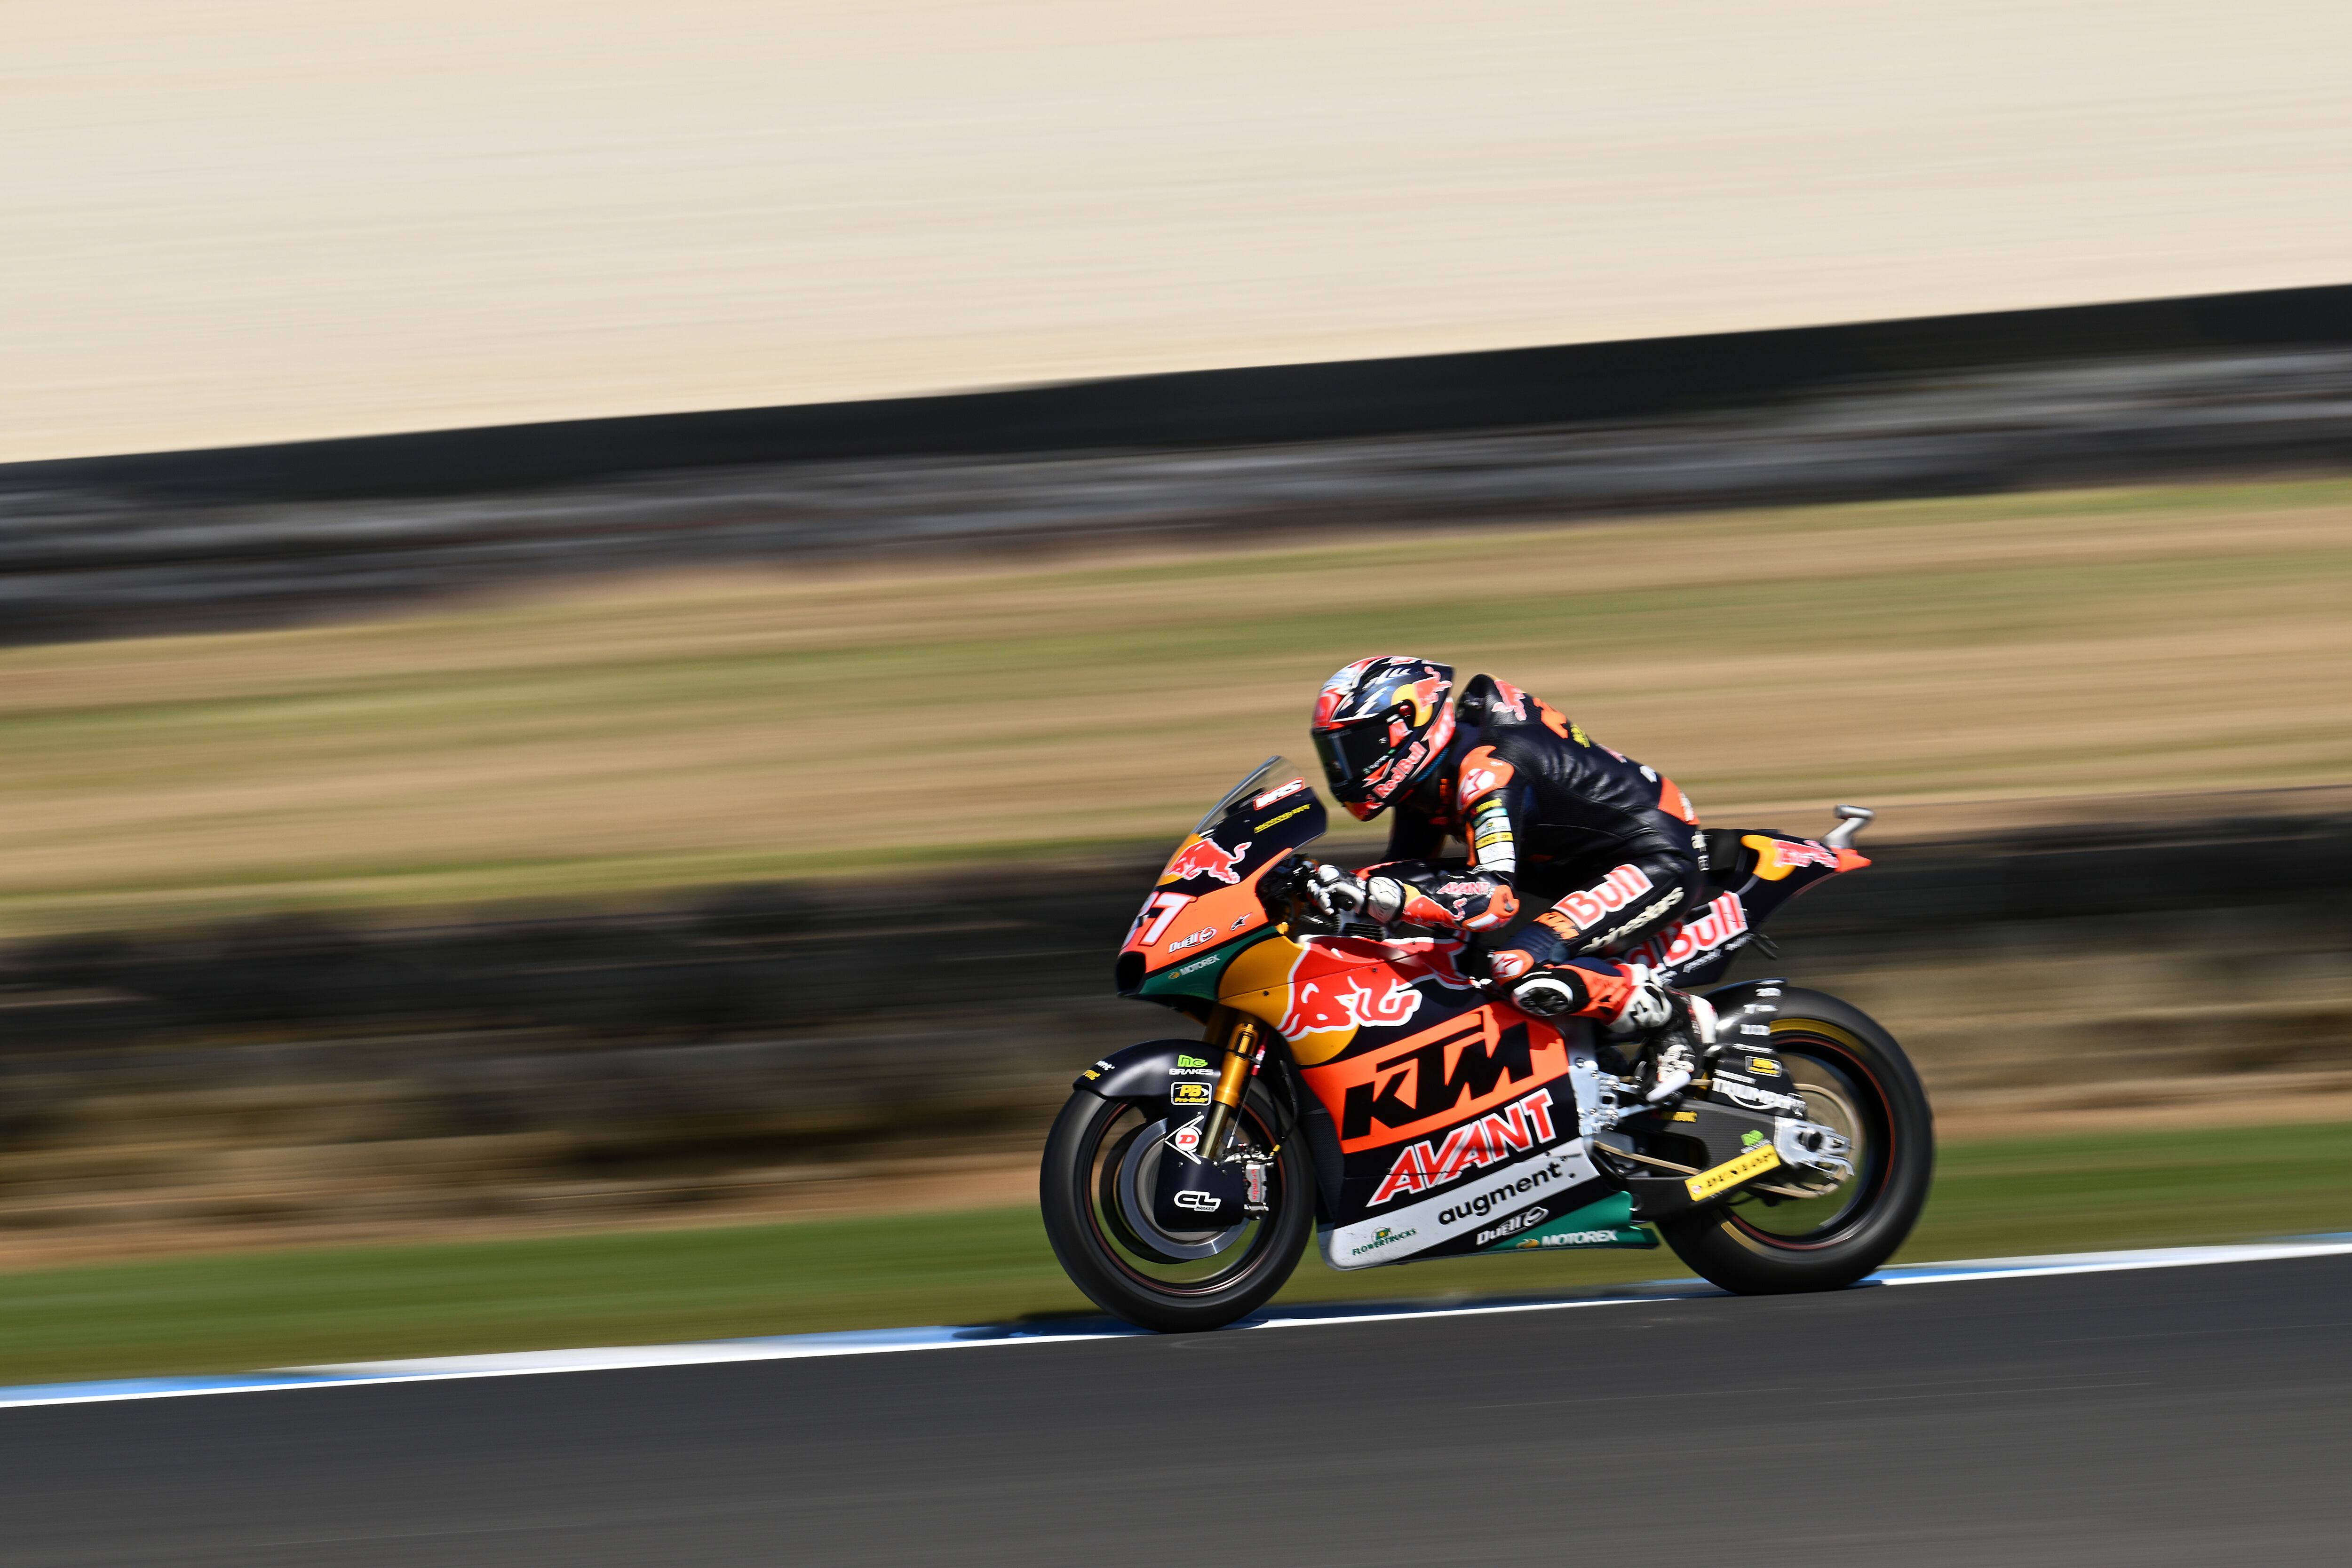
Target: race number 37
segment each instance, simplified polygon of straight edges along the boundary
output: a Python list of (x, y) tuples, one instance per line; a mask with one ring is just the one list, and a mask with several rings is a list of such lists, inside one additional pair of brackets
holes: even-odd
[(1138, 940), (1146, 946), (1157, 942), (1179, 913), (1192, 901), (1193, 895), (1167, 892), (1154, 894), (1147, 902), (1138, 918)]

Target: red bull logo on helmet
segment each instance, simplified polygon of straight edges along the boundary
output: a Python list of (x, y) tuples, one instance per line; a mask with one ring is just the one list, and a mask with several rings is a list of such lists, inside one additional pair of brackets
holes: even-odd
[(1168, 864), (1160, 880), (1162, 883), (1205, 876), (1228, 884), (1239, 883), (1241, 878), (1237, 869), (1252, 845), (1248, 840), (1228, 850), (1209, 839), (1200, 838), (1186, 845)]
[(1384, 661), (1376, 657), (1358, 661), (1339, 670), (1326, 683), (1318, 695), (1313, 722), (1315, 727), (1325, 727), (1332, 724), (1340, 710), (1356, 692), (1362, 676), (1374, 665)]
[(1443, 709), (1452, 683), (1448, 667), (1420, 659), (1399, 656), (1379, 656), (1358, 661), (1338, 671), (1322, 687), (1316, 705), (1314, 727), (1321, 728), (1369, 717), (1402, 704), (1412, 708), (1412, 725), (1417, 729), (1430, 725)]

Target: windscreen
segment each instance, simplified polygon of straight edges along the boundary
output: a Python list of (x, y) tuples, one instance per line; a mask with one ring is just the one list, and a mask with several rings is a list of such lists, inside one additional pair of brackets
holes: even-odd
[(1276, 786), (1266, 783), (1269, 777), (1279, 774), (1288, 777), (1289, 764), (1282, 755), (1276, 754), (1267, 758), (1216, 801), (1196, 823), (1192, 831), (1193, 834), (1204, 834), (1237, 801), (1255, 795)]
[(1307, 779), (1307, 771), (1278, 753), (1265, 759), (1220, 799), (1193, 827), (1192, 836), (1204, 837), (1230, 820), (1244, 837), (1282, 828), (1265, 840), (1268, 847), (1297, 847), (1320, 836), (1328, 819)]
[(1301, 770), (1279, 756), (1269, 758), (1224, 794), (1171, 853), (1122, 947), (1118, 971), (1122, 995), (1215, 997), (1217, 977), (1226, 960), (1265, 936), (1272, 918), (1258, 892), (1257, 878), (1293, 851), (1320, 836), (1328, 820), (1323, 805)]

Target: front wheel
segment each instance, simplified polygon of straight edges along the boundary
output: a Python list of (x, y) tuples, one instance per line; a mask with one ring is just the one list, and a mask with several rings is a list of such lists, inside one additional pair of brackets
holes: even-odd
[(1854, 1146), (1853, 1176), (1816, 1197), (1791, 1199), (1749, 1189), (1727, 1200), (1658, 1219), (1658, 1228), (1672, 1249), (1691, 1270), (1727, 1291), (1754, 1294), (1825, 1291), (1850, 1285), (1882, 1265), (1907, 1238), (1927, 1197), (1935, 1161), (1932, 1114), (1916, 1072), (1892, 1035), (1860, 1010), (1823, 992), (1786, 988), (1771, 1026), (1773, 1049), (1807, 1102), (1811, 1118), (1842, 1132)]
[(1255, 1084), (1236, 1118), (1243, 1145), (1272, 1156), (1266, 1214), (1219, 1230), (1170, 1232), (1155, 1224), (1149, 1207), (1160, 1157), (1178, 1157), (1164, 1148), (1165, 1111), (1074, 1092), (1048, 1135), (1041, 1176), (1041, 1200), (1045, 1228), (1056, 1257), (1075, 1284), (1103, 1310), (1139, 1326), (1166, 1333), (1213, 1329), (1246, 1315), (1271, 1297), (1294, 1271), (1312, 1231), (1314, 1197), (1310, 1167), (1297, 1141), (1276, 1143), (1270, 1107)]

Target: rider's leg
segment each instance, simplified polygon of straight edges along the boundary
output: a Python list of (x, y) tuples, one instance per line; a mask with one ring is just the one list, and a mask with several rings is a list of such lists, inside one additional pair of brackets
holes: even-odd
[(1698, 1052), (1712, 1040), (1712, 1013), (1704, 1001), (1653, 982), (1645, 970), (1612, 962), (1600, 955), (1631, 946), (1702, 904), (1701, 873), (1691, 857), (1655, 853), (1630, 861), (1559, 899), (1554, 906), (1504, 939), (1486, 959), (1489, 975), (1510, 988), (1513, 1003), (1530, 1014), (1591, 1018), (1652, 1056), (1654, 1098), (1675, 1092), (1698, 1070)]
[(1557, 968), (1573, 959), (1601, 957), (1624, 951), (1703, 904), (1703, 875), (1694, 856), (1654, 852), (1595, 872), (1587, 884), (1575, 886), (1533, 919), (1495, 942), (1488, 970), (1496, 980), (1508, 984), (1546, 968)]

